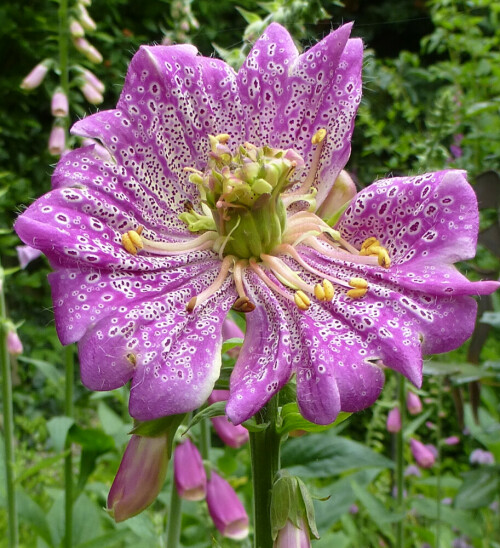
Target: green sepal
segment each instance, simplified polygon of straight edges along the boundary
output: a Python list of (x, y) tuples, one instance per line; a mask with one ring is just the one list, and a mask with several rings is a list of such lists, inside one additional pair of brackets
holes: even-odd
[(188, 212), (184, 212), (179, 215), (178, 218), (187, 225), (189, 232), (210, 231), (216, 231), (216, 226), (213, 218), (206, 215), (199, 215), (195, 210), (191, 210)]
[(269, 422), (261, 423), (257, 423), (254, 417), (253, 417), (242, 423), (242, 427), (243, 426), (250, 432), (256, 433), (257, 432), (262, 432), (268, 428), (270, 423)]
[(345, 204), (340, 207), (332, 216), (327, 219), (325, 219), (325, 222), (331, 227), (335, 226), (339, 220), (342, 215), (348, 207), (351, 204), (352, 200), (348, 200)]
[(149, 421), (139, 422), (141, 421), (135, 421), (134, 426), (130, 432), (130, 434), (146, 437), (154, 438), (155, 437), (167, 436), (168, 442), (167, 448), (168, 454), (168, 458), (170, 459), (173, 447), (173, 442), (175, 434), (178, 428), (183, 421), (187, 414), (176, 414)]
[(300, 478), (296, 478), (303, 504), (305, 509), (306, 515), (306, 521), (309, 528), (310, 532), (314, 538), (319, 539), (319, 534), (316, 526), (315, 519), (315, 513), (312, 498), (305, 484)]
[(212, 404), (202, 409), (197, 413), (193, 417), (186, 427), (186, 432), (190, 430), (194, 426), (204, 419), (207, 419), (219, 416), (225, 415), (226, 401), (220, 401)]
[(333, 423), (326, 425), (318, 425), (304, 419), (299, 410), (296, 402), (291, 402), (283, 406), (281, 410), (281, 423), (277, 429), (278, 434), (283, 435), (295, 430), (302, 430), (308, 432), (322, 432), (336, 426), (348, 418), (352, 414), (350, 413), (340, 412), (336, 419)]

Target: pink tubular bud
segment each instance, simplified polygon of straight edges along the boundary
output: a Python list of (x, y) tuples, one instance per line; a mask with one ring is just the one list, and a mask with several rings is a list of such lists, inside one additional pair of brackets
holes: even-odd
[(399, 408), (395, 407), (389, 411), (387, 418), (386, 427), (388, 431), (392, 433), (396, 433), (400, 431), (402, 426), (401, 421), (401, 414)]
[(105, 90), (105, 86), (103, 82), (96, 77), (90, 70), (84, 69), (83, 70), (83, 77), (86, 83), (90, 84), (92, 86), (98, 91), (102, 94)]
[(408, 411), (411, 415), (419, 414), (422, 410), (422, 404), (419, 396), (411, 391), (407, 391), (406, 403)]
[(207, 503), (209, 512), (214, 524), (223, 536), (233, 539), (240, 540), (248, 536), (249, 528), (249, 518), (243, 506), (236, 493), (229, 483), (213, 471), (207, 485)]
[(178, 493), (181, 498), (192, 501), (196, 501), (203, 500), (206, 495), (207, 480), (202, 458), (197, 448), (189, 438), (186, 441), (176, 446), (174, 453), (174, 475), (175, 485)]
[(410, 445), (412, 453), (418, 465), (423, 468), (428, 468), (432, 467), (435, 461), (435, 457), (433, 453), (429, 448), (419, 441), (412, 438), (410, 441)]
[(39, 257), (43, 252), (39, 250), (27, 245), (22, 246), (16, 246), (16, 250), (21, 269), (23, 269), (32, 261)]
[[(219, 416), (211, 419), (215, 430), (222, 441), (230, 447), (239, 448), (249, 440), (249, 433), (247, 429), (240, 425), (234, 425), (224, 416)], [(227, 401), (230, 392), (226, 390), (214, 390), (208, 400), (210, 404), (220, 401)], [(224, 335), (224, 323), (223, 325), (223, 337)]]
[(103, 59), (99, 51), (84, 38), (82, 37), (72, 39), (75, 47), (78, 51), (82, 53), (91, 61), (95, 63), (101, 63)]
[(168, 463), (167, 436), (163, 436), (151, 438), (132, 435), (126, 449), (117, 473), (108, 496), (107, 509), (116, 522), (120, 522), (136, 515), (144, 510), (155, 500), (163, 485), (165, 479)]
[(51, 132), (49, 139), (48, 148), (50, 154), (56, 156), (60, 156), (64, 151), (66, 147), (66, 132), (64, 128), (60, 126), (54, 125)]
[(80, 89), (86, 100), (90, 103), (95, 105), (99, 104), (103, 102), (103, 96), (98, 90), (88, 83), (84, 83), (80, 88)]
[(303, 520), (300, 520), (298, 528), (288, 519), (285, 525), (278, 533), (276, 540), (274, 541), (273, 548), (311, 548), (311, 544), (307, 528)]
[(21, 341), (15, 329), (8, 331), (7, 336), (7, 350), (10, 355), (15, 356), (22, 354), (23, 350), (23, 346)]
[(68, 116), (69, 110), (68, 98), (64, 92), (60, 88), (52, 95), (51, 106), (51, 112), (54, 117), (64, 117)]
[(351, 200), (353, 199), (357, 192), (355, 183), (349, 174), (343, 169), (339, 174), (328, 194), (318, 210), (320, 217), (328, 219), (335, 215), (337, 212), (341, 211), (343, 206)]
[(69, 26), (71, 37), (75, 38), (79, 38), (85, 36), (85, 32), (82, 26), (77, 20), (73, 19), (70, 22), (70, 28)]
[(97, 26), (94, 20), (90, 16), (85, 6), (80, 3), (77, 6), (78, 14), (78, 18), (80, 22), (84, 29), (88, 31), (92, 31), (96, 30)]
[(480, 464), (491, 465), (495, 463), (495, 460), (493, 455), (491, 452), (480, 449), (475, 449), (471, 454), (468, 461), (472, 464)]
[(457, 436), (452, 436), (445, 438), (443, 441), (445, 445), (450, 445), (448, 446), (456, 445), (460, 443), (460, 438)]
[(44, 62), (37, 64), (27, 76), (25, 77), (20, 85), (21, 88), (25, 90), (31, 90), (37, 88), (43, 81), (48, 71), (50, 63), (49, 61), (44, 61)]

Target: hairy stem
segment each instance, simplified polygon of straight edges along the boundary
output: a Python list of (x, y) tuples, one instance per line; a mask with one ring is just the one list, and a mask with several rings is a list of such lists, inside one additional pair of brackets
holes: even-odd
[[(404, 513), (405, 509), (404, 496), (404, 457), (403, 453), (404, 445), (404, 430), (406, 414), (405, 407), (405, 377), (399, 373), (398, 378), (398, 397), (401, 420), (401, 428), (396, 437), (396, 477), (397, 501), (398, 511)], [(397, 548), (404, 548), (404, 525), (405, 519), (404, 517), (397, 522), (396, 529), (396, 544)]]
[(250, 437), (252, 472), (252, 477), (254, 492), (253, 507), (254, 531), (254, 548), (272, 548), (273, 544), (270, 517), (271, 492), (275, 476), (280, 467), (280, 437), (276, 431), (276, 425), (278, 414), (278, 396), (274, 396), (264, 408), (256, 415), (257, 423), (263, 424), (268, 422), (268, 426), (265, 430), (258, 432), (250, 432)]

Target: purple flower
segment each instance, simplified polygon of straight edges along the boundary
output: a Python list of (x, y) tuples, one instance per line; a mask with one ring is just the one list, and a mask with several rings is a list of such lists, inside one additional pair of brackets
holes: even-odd
[(21, 88), (25, 90), (32, 90), (38, 87), (43, 81), (51, 65), (51, 60), (45, 60), (34, 67), (29, 74), (25, 77), (20, 85)]
[(221, 367), (222, 323), (231, 307), (248, 314), (245, 340), (231, 377), (227, 414), (234, 425), (251, 417), (296, 374), (298, 405), (305, 418), (319, 424), (331, 423), (341, 410), (354, 413), (374, 403), (385, 382), (381, 364), (399, 371), (420, 387), (422, 376), (422, 354), (448, 351), (468, 339), (474, 327), (476, 302), (467, 295), (490, 293), (499, 286), (493, 281), (470, 283), (452, 264), (474, 256), (478, 225), (476, 196), (460, 170), (382, 180), (359, 192), (333, 228), (317, 216), (349, 156), (354, 117), (361, 95), (362, 42), (349, 37), (350, 25), (343, 26), (300, 56), (286, 30), (273, 23), (256, 43), (238, 74), (220, 60), (198, 56), (192, 45), (142, 47), (133, 58), (117, 108), (95, 114), (77, 122), (71, 131), (77, 135), (98, 140), (113, 155), (110, 161), (95, 153), (93, 146), (71, 151), (60, 161), (53, 177), (53, 190), (35, 202), (15, 223), (23, 242), (43, 250), (55, 270), (50, 276), (58, 334), (64, 345), (78, 340), (83, 384), (94, 390), (110, 390), (131, 381), (130, 412), (135, 419), (147, 420), (197, 409), (209, 397)]
[(229, 483), (216, 473), (212, 471), (207, 487), (207, 503), (209, 512), (214, 524), (223, 536), (238, 540), (247, 537), (249, 529), (249, 521), (248, 516), (243, 506), (236, 493)]
[(418, 465), (423, 468), (429, 468), (433, 466), (435, 461), (435, 456), (433, 452), (430, 448), (419, 441), (412, 438), (410, 441), (410, 445), (412, 453)]
[(470, 455), (469, 460), (470, 464), (481, 464), (490, 465), (495, 463), (494, 457), (492, 453), (481, 449), (474, 449)]
[(167, 437), (163, 436), (151, 438), (133, 435), (128, 444), (108, 496), (107, 509), (117, 523), (138, 514), (150, 505), (156, 498), (164, 483), (168, 462)]
[(288, 519), (285, 525), (278, 533), (276, 540), (274, 541), (273, 548), (311, 548), (311, 544), (307, 526), (306, 525), (303, 520), (300, 520), (299, 527), (297, 527)]
[(42, 255), (42, 251), (34, 248), (30, 246), (24, 245), (22, 246), (16, 246), (16, 250), (21, 269), (23, 269), (32, 261)]
[[(221, 440), (227, 445), (234, 448), (238, 448), (245, 444), (249, 439), (249, 433), (247, 429), (240, 425), (234, 425), (224, 416), (218, 416), (211, 419), (214, 428)], [(229, 391), (223, 390), (214, 390), (208, 400), (209, 404), (221, 401), (227, 401), (229, 395)]]
[(451, 445), (456, 445), (460, 443), (460, 438), (457, 436), (451, 436), (444, 439), (443, 442), (446, 445), (453, 446)]
[(421, 477), (421, 472), (417, 465), (408, 465), (405, 470), (404, 472), (404, 476), (406, 477), (410, 476)]
[(411, 415), (419, 414), (422, 410), (422, 404), (419, 396), (411, 391), (407, 391), (406, 403), (408, 411)]
[(179, 496), (187, 500), (195, 501), (204, 500), (206, 493), (206, 488), (207, 480), (202, 458), (197, 448), (189, 438), (186, 441), (176, 446), (174, 454), (174, 475), (175, 483)]
[[(66, 148), (66, 132), (64, 127), (58, 125), (54, 125), (51, 131), (49, 138), (48, 148), (51, 155), (58, 156), (62, 155)], [(31, 247), (39, 247), (34, 245)]]
[(388, 431), (392, 433), (396, 433), (400, 431), (402, 426), (401, 421), (401, 414), (399, 408), (395, 407), (389, 411), (387, 418), (386, 427)]
[(68, 99), (66, 95), (63, 90), (58, 89), (53, 95), (51, 101), (51, 112), (54, 117), (65, 117), (68, 115), (69, 109)]

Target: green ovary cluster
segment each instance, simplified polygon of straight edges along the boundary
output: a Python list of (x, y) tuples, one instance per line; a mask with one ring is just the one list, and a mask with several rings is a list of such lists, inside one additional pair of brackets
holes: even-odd
[(241, 259), (257, 258), (262, 254), (266, 254), (281, 243), (282, 235), (286, 227), (286, 211), (281, 196), (282, 192), (291, 185), (291, 176), (295, 168), (303, 165), (303, 160), (295, 151), (260, 147), (247, 143), (239, 146), (237, 152), (233, 154), (228, 145), (229, 135), (210, 136), (211, 150), (208, 161), (207, 169), (203, 172), (191, 169), (190, 181), (198, 185), (204, 214), (200, 214), (191, 209), (179, 216), (192, 232), (215, 230), (218, 234), (217, 245), (224, 255), (233, 255)]

